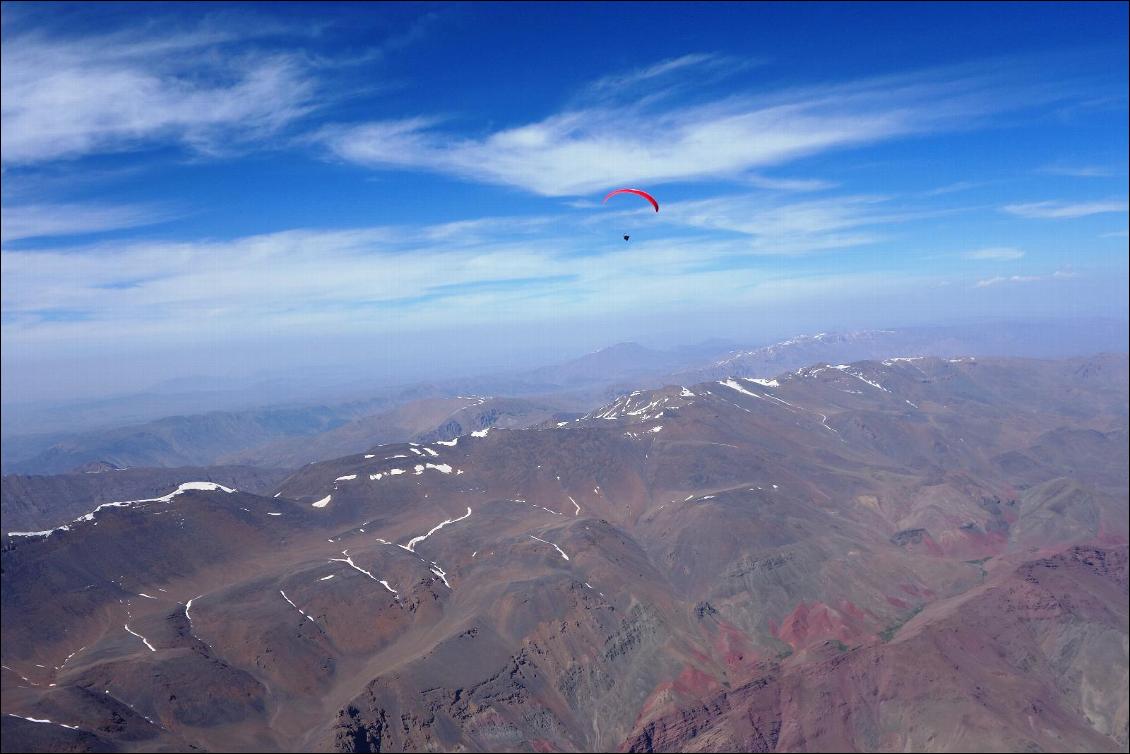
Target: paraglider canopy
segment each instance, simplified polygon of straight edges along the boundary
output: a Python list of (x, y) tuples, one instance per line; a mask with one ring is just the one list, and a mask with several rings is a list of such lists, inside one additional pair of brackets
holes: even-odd
[(640, 196), (647, 200), (654, 208), (655, 212), (659, 213), (659, 205), (656, 199), (649, 193), (640, 189), (632, 188), (621, 188), (608, 193), (604, 199), (604, 203), (611, 197), (615, 195), (624, 193), (633, 194)]

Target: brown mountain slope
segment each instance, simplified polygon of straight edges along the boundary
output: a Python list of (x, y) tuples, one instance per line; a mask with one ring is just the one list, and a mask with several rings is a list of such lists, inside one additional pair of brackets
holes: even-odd
[[(271, 497), (192, 486), (166, 498), (108, 507), (49, 536), (8, 538), (3, 558), (4, 747), (235, 750), (549, 750), (1032, 749), (1113, 750), (1126, 748), (1126, 576), (1127, 504), (1125, 473), (1098, 468), (1126, 455), (1126, 374), (1107, 360), (1066, 362), (895, 360), (808, 368), (770, 380), (734, 379), (632, 394), (582, 419), (518, 431), (478, 431), (451, 441), (392, 445), (302, 468)], [(1083, 437), (1080, 446), (1099, 453), (1047, 454), (1055, 437)], [(1001, 463), (1011, 453), (1033, 463)]]

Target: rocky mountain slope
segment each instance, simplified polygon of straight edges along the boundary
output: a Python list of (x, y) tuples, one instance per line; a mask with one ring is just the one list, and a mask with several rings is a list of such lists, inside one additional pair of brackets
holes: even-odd
[(1125, 750), (1127, 743), (1127, 359), (1105, 356), (1056, 362), (918, 358), (815, 365), (769, 378), (733, 376), (629, 394), (575, 421), (552, 420), (527, 430), (480, 429), (451, 439), (393, 444), (303, 467), (266, 496), (211, 483), (186, 484), (160, 497), (108, 505), (48, 534), (6, 538), (3, 556), (3, 746), (5, 750), (729, 750)]

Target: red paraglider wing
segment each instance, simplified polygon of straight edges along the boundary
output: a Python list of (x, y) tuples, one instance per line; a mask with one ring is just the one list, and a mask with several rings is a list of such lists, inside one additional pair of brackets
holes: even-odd
[(633, 188), (622, 188), (610, 192), (604, 199), (604, 203), (612, 196), (623, 193), (628, 193), (640, 196), (647, 200), (654, 208), (655, 212), (659, 212), (659, 205), (656, 199), (651, 195), (645, 191)]

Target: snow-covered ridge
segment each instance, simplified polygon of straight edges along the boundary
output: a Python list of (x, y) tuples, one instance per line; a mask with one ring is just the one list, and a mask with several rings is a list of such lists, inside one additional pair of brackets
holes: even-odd
[(684, 387), (676, 394), (669, 388), (647, 392), (635, 391), (628, 395), (622, 396), (614, 401), (584, 416), (577, 421), (631, 419), (639, 421), (649, 421), (667, 416), (667, 411), (684, 407), (692, 403), (689, 399), (695, 397), (694, 393)]
[(93, 521), (97, 513), (106, 508), (117, 507), (127, 507), (147, 503), (169, 503), (178, 495), (191, 491), (222, 491), (229, 494), (237, 491), (214, 482), (187, 482), (179, 485), (177, 489), (167, 495), (155, 498), (104, 503), (97, 506), (94, 510), (75, 519), (69, 524), (60, 526), (49, 530), (33, 532), (8, 532), (8, 536), (19, 537), (48, 537), (58, 531), (69, 531), (71, 526), (82, 522)]
[(895, 331), (890, 330), (865, 330), (843, 333), (829, 333), (823, 332), (812, 335), (800, 335), (755, 349), (732, 352), (722, 359), (714, 363), (714, 368), (723, 368), (739, 360), (753, 358), (764, 358), (776, 356), (779, 352), (790, 348), (832, 343), (850, 343), (870, 339), (877, 335), (892, 335)]

